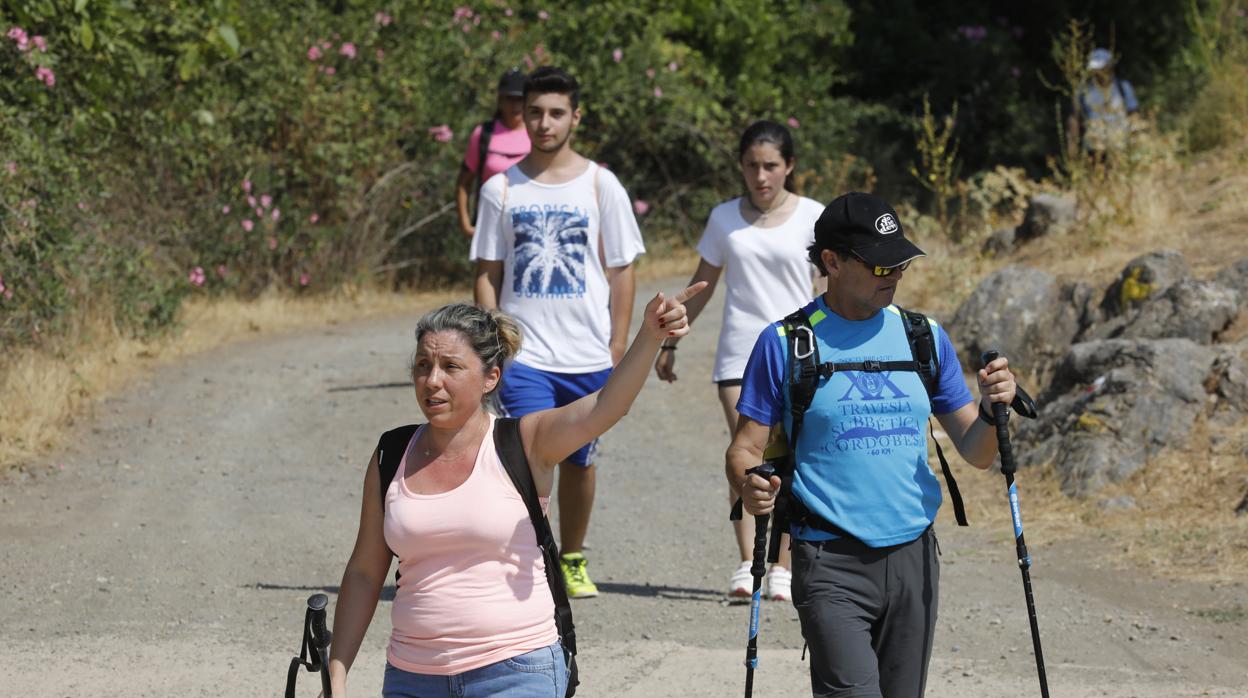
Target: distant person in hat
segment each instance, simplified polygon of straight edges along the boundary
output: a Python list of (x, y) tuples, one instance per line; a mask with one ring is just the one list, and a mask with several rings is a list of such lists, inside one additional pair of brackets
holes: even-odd
[[(894, 296), (908, 266), (925, 253), (907, 239), (894, 209), (877, 196), (852, 192), (829, 203), (815, 224), (810, 259), (827, 278), (827, 291), (795, 315), (765, 327), (754, 345), (743, 374), (735, 435), (726, 455), (728, 480), (752, 515), (772, 512), (782, 481), (745, 472), (762, 461), (772, 427), (779, 424), (791, 435), (794, 417), (789, 401), (793, 346), (799, 359), (807, 350), (793, 338), (811, 332), (820, 371), (797, 437), (789, 496), (793, 599), (811, 654), (810, 668), (813, 696), (923, 696), (936, 621), (939, 577), (938, 546), (933, 526), (942, 498), (941, 486), (929, 467), (926, 422), (932, 413), (966, 462), (987, 469), (998, 452), (991, 403), (1013, 401), (1016, 383), (1004, 356), (977, 372), (979, 400), (968, 390), (956, 350), (941, 326), (919, 317), (919, 329), (929, 327), (938, 365), (920, 364)], [(930, 376), (930, 397), (922, 375)]]
[(1110, 50), (1098, 47), (1090, 53), (1087, 65), (1089, 79), (1080, 92), (1079, 101), (1084, 123), (1083, 140), (1085, 149), (1090, 153), (1096, 154), (1123, 149), (1126, 145), (1132, 126), (1129, 116), (1139, 111), (1139, 104), (1130, 81), (1115, 77), (1114, 68), (1116, 61)]
[(497, 94), (497, 108), (493, 118), (478, 125), (471, 133), (458, 177), (456, 191), (456, 205), (461, 231), (470, 239), (475, 229), (475, 202), (470, 200), (477, 196), (484, 182), (522, 160), (530, 151), (530, 141), (523, 122), (525, 73), (515, 67), (505, 72), (499, 80)]

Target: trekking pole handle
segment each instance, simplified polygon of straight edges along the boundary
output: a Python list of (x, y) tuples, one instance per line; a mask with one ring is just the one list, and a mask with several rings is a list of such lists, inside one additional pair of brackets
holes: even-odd
[[(1009, 413), (1007, 404), (1002, 402), (992, 402), (991, 406), (996, 430), (1002, 472), (1008, 476), (1013, 476), (1017, 469), (1016, 463), (1013, 454), (1009, 436), (1008, 425)], [(998, 358), (1001, 354), (996, 350), (987, 350), (982, 355), (982, 359), (985, 366)]]

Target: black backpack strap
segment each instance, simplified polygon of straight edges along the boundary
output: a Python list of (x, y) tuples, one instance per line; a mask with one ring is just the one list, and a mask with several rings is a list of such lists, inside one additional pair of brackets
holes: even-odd
[[(936, 392), (939, 378), (939, 359), (935, 342), (935, 336), (928, 319), (923, 314), (899, 308), (911, 352), (917, 366), (917, 371), (927, 393), (930, 403)], [(936, 447), (938, 458), (954, 510), (956, 522), (960, 526), (969, 526), (959, 488), (939, 443), (935, 438), (933, 429), (929, 421), (929, 432), (932, 432), (932, 440)]]
[(492, 137), (495, 122), (493, 118), (482, 123), (479, 137), (478, 146), (477, 189), (479, 191), (484, 182), (484, 167), (488, 154), (488, 150)]
[[(404, 454), (419, 425), (414, 424), (403, 426), (383, 433), (379, 440), (377, 448), (377, 455), (379, 478), (379, 495), (384, 516), (386, 494), (389, 486), (393, 480), (403, 459)], [(395, 575), (396, 586), (399, 579), (399, 572), (396, 568)], [(391, 556), (397, 557), (392, 550)]]
[(538, 494), (521, 437), (518, 418), (499, 418), (495, 420), (494, 433), (495, 446), (503, 465), (526, 505), (539, 545), (543, 552), (547, 580), (555, 605), (555, 619), (565, 655), (569, 676), (567, 696), (572, 696), (579, 681), (575, 664), (576, 647), (575, 630), (565, 584), (560, 569), (560, 555), (547, 517), (542, 510)]
[(419, 425), (413, 424), (403, 426), (383, 433), (379, 440), (377, 448), (377, 459), (378, 463), (380, 496), (384, 512), (385, 497), (389, 484), (393, 481), (408, 445)]

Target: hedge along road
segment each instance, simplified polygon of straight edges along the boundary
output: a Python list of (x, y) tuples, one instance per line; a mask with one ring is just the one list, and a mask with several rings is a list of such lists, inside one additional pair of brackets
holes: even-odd
[[(17, 696), (256, 696), (281, 694), (288, 660), (298, 650), (305, 597), (320, 590), (334, 595), (355, 535), (364, 466), (381, 430), (420, 418), (405, 375), (415, 314), (409, 317), (338, 326), (233, 345), (160, 369), (77, 424), (68, 449), (49, 460), (57, 465), (39, 477), (0, 482), (0, 605), (2, 694)], [(605, 438), (589, 552), (600, 598), (575, 602), (584, 696), (732, 696), (742, 692), (748, 606), (725, 604), (721, 594), (734, 563), (721, 462), (728, 437), (709, 377), (719, 322), (721, 291), (680, 349), (676, 385), (651, 380), (630, 414)], [(1094, 544), (1048, 544), (1032, 535), (1033, 573), (1050, 684), (1054, 696), (1248, 696), (1248, 626), (1242, 619), (1245, 590), (1163, 581), (1101, 565)], [(941, 606), (928, 696), (1038, 695), (1024, 603), (1004, 504), (999, 512), (972, 512), (974, 529), (941, 524), (943, 564)], [(797, 614), (788, 603), (765, 603), (755, 696), (809, 695)], [(390, 604), (383, 600), (351, 677), (352, 695), (379, 695)], [(1234, 607), (1240, 619), (1222, 623), (1181, 609)], [(660, 287), (669, 292), (684, 286), (681, 278), (640, 288), (638, 308)], [(315, 695), (313, 676), (303, 674), (301, 695)]]

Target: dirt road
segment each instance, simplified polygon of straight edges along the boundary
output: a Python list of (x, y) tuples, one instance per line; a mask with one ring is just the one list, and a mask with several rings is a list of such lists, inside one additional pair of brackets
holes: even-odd
[[(364, 467), (379, 431), (420, 417), (405, 378), (416, 308), (412, 317), (334, 327), (227, 347), (157, 371), (77, 424), (70, 449), (49, 458), (52, 467), (34, 477), (0, 482), (0, 668), (0, 696), (264, 696), (280, 694), (288, 661), (298, 648), (304, 598), (318, 590), (334, 594), (355, 533)], [(709, 378), (721, 293), (679, 351), (679, 383), (661, 386), (653, 377), (631, 414), (605, 439), (589, 553), (602, 596), (574, 604), (582, 653), (582, 696), (732, 696), (741, 693), (747, 606), (726, 605), (720, 593), (734, 564), (721, 462), (727, 436)], [(1033, 540), (1033, 578), (1053, 696), (1248, 696), (1248, 589), (1156, 580), (1139, 570), (1108, 568), (1092, 544)], [(943, 565), (940, 616), (928, 696), (945, 697), (1039, 695), (1022, 595), (1004, 505), (995, 520), (987, 511), (970, 530), (942, 522)], [(809, 696), (796, 613), (788, 604), (765, 605), (755, 696)], [(351, 679), (351, 695), (379, 695), (390, 604), (382, 602)], [(315, 695), (308, 675), (300, 695)], [(660, 287), (673, 291), (681, 281), (671, 278)]]

